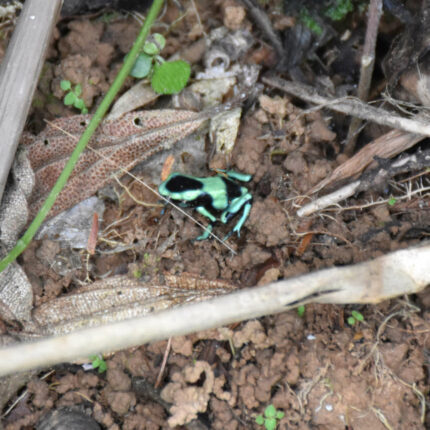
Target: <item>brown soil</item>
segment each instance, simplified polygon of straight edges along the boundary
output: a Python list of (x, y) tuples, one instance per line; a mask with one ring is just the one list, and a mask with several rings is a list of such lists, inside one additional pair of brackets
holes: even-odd
[[(376, 306), (307, 305), (303, 317), (294, 311), (171, 340), (171, 349), (160, 385), (154, 389), (168, 341), (119, 352), (106, 358), (107, 371), (101, 374), (72, 363), (58, 366), (45, 379), (42, 372), (27, 383), (27, 392), (2, 421), (5, 429), (32, 429), (50, 410), (71, 410), (86, 414), (106, 429), (159, 429), (163, 428), (258, 429), (255, 419), (270, 404), (286, 413), (279, 423), (279, 429), (422, 429), (430, 427), (427, 396), (430, 388), (430, 334), (429, 290), (417, 296), (388, 301)], [(334, 266), (353, 264), (420, 243), (430, 222), (430, 212), (422, 204), (400, 209), (386, 204), (359, 208), (381, 196), (381, 190), (370, 190), (341, 203), (356, 209), (328, 212), (305, 226), (294, 216), (294, 198), (303, 194), (337, 168), (342, 133), (341, 120), (320, 111), (303, 116), (303, 105), (267, 87), (243, 117), (230, 167), (253, 175), (249, 188), (254, 197), (252, 210), (240, 236), (229, 240), (238, 255), (234, 256), (215, 240), (193, 241), (200, 233), (198, 226), (174, 210), (139, 206), (120, 188), (121, 204), (108, 200), (102, 227), (118, 222), (104, 237), (135, 248), (116, 254), (95, 253), (88, 267), (85, 254), (63, 250), (52, 241), (34, 241), (20, 260), (33, 285), (36, 306), (77, 288), (88, 277), (94, 281), (106, 275), (124, 274), (191, 273), (210, 280), (225, 279), (243, 288)], [(62, 105), (61, 78), (83, 85), (83, 98), (90, 110), (106, 91), (140, 27), (132, 16), (119, 16), (106, 23), (100, 16), (61, 21), (36, 95), (37, 107), (33, 111), (31, 128), (40, 129), (41, 119), (69, 115), (72, 111)], [(207, 32), (223, 23), (230, 29), (249, 28), (257, 41), (244, 58), (270, 69), (275, 63), (274, 55), (240, 5), (228, 0), (215, 2), (197, 2), (203, 26)], [(191, 10), (167, 33), (166, 57), (201, 38), (195, 14)], [(122, 180), (137, 199), (153, 202), (157, 199), (130, 179)], [(51, 264), (56, 256), (64, 257), (72, 266), (65, 276), (57, 273)], [(181, 15), (171, 1), (162, 21), (170, 24)], [(360, 312), (365, 320), (350, 327), (346, 321), (353, 309)], [(216, 225), (214, 232), (222, 238), (233, 226)], [(301, 237), (312, 230), (312, 241), (305, 247)], [(381, 131), (373, 126), (366, 134), (374, 137)], [(201, 57), (195, 57), (192, 68), (201, 68)], [(275, 25), (286, 25), (274, 14)], [(151, 183), (150, 175), (141, 177)]]

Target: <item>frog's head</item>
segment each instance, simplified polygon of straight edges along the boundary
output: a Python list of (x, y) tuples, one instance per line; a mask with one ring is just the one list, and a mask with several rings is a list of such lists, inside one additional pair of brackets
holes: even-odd
[(167, 180), (161, 183), (158, 189), (159, 192), (163, 197), (178, 201), (186, 201), (190, 202), (195, 200), (201, 195), (204, 184), (197, 178), (186, 175), (179, 173), (172, 173), (167, 179)]

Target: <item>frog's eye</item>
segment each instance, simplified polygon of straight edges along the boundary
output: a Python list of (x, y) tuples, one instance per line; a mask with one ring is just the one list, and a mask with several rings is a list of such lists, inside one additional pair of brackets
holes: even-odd
[(165, 186), (168, 191), (172, 193), (177, 192), (181, 192), (191, 190), (197, 190), (203, 188), (203, 183), (195, 179), (185, 176), (178, 175), (173, 177), (169, 180), (167, 182)]

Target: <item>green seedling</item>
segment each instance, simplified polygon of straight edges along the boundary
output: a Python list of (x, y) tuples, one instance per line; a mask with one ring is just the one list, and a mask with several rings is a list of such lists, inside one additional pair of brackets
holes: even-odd
[(300, 318), (302, 318), (304, 316), (305, 312), (305, 307), (306, 306), (302, 305), (297, 308), (297, 313)]
[[(327, 8), (323, 9), (320, 13), (327, 17), (333, 21), (340, 21), (344, 19), (346, 15), (354, 10), (354, 7), (351, 0), (331, 0)], [(302, 23), (314, 33), (315, 35), (320, 36), (323, 34), (323, 30), (322, 26), (318, 23), (315, 17), (315, 13), (310, 13), (305, 7), (301, 9), (299, 17)]]
[(359, 312), (355, 310), (354, 309), (351, 313), (351, 316), (347, 318), (347, 322), (350, 326), (354, 326), (356, 323), (363, 322), (364, 320), (364, 316)]
[(142, 271), (139, 269), (137, 269), (133, 271), (133, 275), (136, 279), (140, 279), (142, 276)]
[(267, 406), (264, 412), (264, 416), (260, 414), (255, 419), (256, 423), (262, 426), (263, 424), (266, 430), (272, 430), (276, 429), (277, 421), (281, 419), (285, 416), (284, 412), (276, 410), (272, 403), (271, 405)]
[(90, 358), (93, 369), (97, 369), (100, 374), (105, 372), (107, 369), (107, 365), (105, 361), (101, 355), (94, 355), (90, 357)]
[(334, 0), (334, 1), (331, 6), (327, 8), (324, 14), (332, 20), (335, 21), (339, 21), (343, 19), (348, 13), (353, 11), (354, 7), (351, 1), (352, 0)]
[(303, 8), (300, 12), (300, 21), (315, 34), (315, 35), (320, 36), (323, 34), (323, 30), (320, 24), (314, 19), (306, 8)]
[(393, 197), (391, 197), (388, 201), (388, 205), (390, 206), (394, 206), (397, 201), (397, 199)]
[(83, 115), (89, 112), (84, 102), (80, 97), (82, 93), (82, 88), (80, 84), (78, 84), (73, 87), (69, 80), (61, 80), (60, 85), (61, 89), (66, 92), (63, 102), (66, 106), (72, 106), (80, 110)]
[(159, 94), (175, 94), (181, 91), (186, 85), (189, 79), (191, 72), (190, 64), (182, 60), (172, 61), (166, 61), (159, 55), (166, 43), (165, 38), (161, 34), (155, 33), (147, 40), (132, 69), (130, 75), (139, 79), (150, 78), (152, 88)]

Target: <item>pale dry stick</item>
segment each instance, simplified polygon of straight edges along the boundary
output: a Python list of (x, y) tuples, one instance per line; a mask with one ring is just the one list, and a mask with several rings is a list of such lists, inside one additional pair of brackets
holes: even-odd
[(105, 325), (81, 330), (68, 334), (0, 349), (0, 376), (35, 368), (74, 360), (78, 357), (87, 356), (100, 352), (117, 350), (171, 337), (223, 326), (231, 323), (286, 311), (308, 303), (376, 303), (396, 296), (420, 292), (430, 283), (430, 273), (428, 269), (430, 258), (430, 243), (426, 242), (423, 246), (391, 253), (364, 263), (327, 269), (302, 276), (236, 292), (209, 300), (190, 304), (145, 316)]
[(29, 0), (25, 3), (7, 50), (0, 67), (0, 138), (0, 201), (1, 201), (9, 172), (12, 165), (20, 138), (38, 81), (38, 77), (43, 66), (45, 53), (48, 48), (51, 35), (62, 4), (62, 0)]
[(264, 83), (308, 102), (313, 103), (344, 114), (355, 116), (361, 119), (373, 122), (393, 128), (403, 130), (415, 134), (426, 136), (430, 136), (430, 127), (424, 118), (409, 119), (396, 115), (392, 114), (384, 109), (376, 108), (353, 97), (346, 97), (338, 99), (318, 94), (314, 88), (301, 83), (288, 81), (275, 77), (262, 77)]
[[(328, 208), (330, 206), (335, 205), (358, 192), (363, 191), (368, 188), (378, 180), (380, 182), (396, 174), (404, 172), (408, 165), (414, 165), (414, 169), (427, 167), (430, 163), (430, 152), (426, 151), (417, 154), (402, 158), (393, 162), (390, 167), (392, 171), (390, 173), (383, 169), (380, 169), (370, 182), (363, 177), (333, 192), (315, 200), (299, 209), (297, 212), (298, 217), (308, 216), (317, 211)], [(410, 192), (405, 196), (395, 197), (398, 199), (404, 199), (416, 194), (427, 191), (428, 187), (423, 186), (418, 189)], [(374, 204), (381, 204), (389, 201), (391, 199), (387, 199)], [(359, 207), (365, 207), (363, 204)]]
[(393, 318), (397, 316), (405, 316), (404, 310), (400, 310), (392, 313), (385, 318), (382, 322), (378, 329), (376, 336), (376, 340), (368, 354), (362, 359), (357, 371), (353, 372), (357, 375), (360, 375), (364, 368), (367, 364), (370, 359), (377, 351), (380, 341), (380, 337), (382, 333), (389, 321)]
[(410, 148), (425, 138), (424, 136), (416, 135), (398, 130), (393, 130), (376, 139), (367, 145), (351, 158), (346, 161), (339, 166), (327, 177), (309, 190), (310, 195), (333, 183), (338, 182), (351, 177), (360, 173), (366, 168), (375, 164), (375, 157), (384, 158), (391, 158)]
[(402, 310), (394, 312), (387, 316), (382, 322), (377, 331), (376, 340), (372, 347), (370, 351), (362, 361), (356, 373), (358, 376), (362, 371), (369, 360), (373, 355), (377, 356), (375, 360), (377, 364), (383, 366), (384, 371), (388, 372), (389, 375), (396, 381), (404, 385), (413, 391), (418, 398), (420, 402), (421, 408), (421, 422), (424, 423), (425, 419), (426, 405), (426, 401), (425, 397), (421, 391), (417, 389), (416, 384), (410, 384), (405, 381), (399, 377), (388, 367), (384, 363), (380, 364), (381, 359), (380, 354), (378, 348), (382, 334), (391, 319), (398, 316), (402, 316), (405, 317), (411, 315), (403, 309)]
[[(25, 398), (25, 397), (28, 393), (28, 389), (25, 389), (15, 400), (6, 410), (0, 417), (3, 418), (7, 416), (15, 407), (21, 400)], [(40, 380), (44, 380), (50, 376), (54, 373), (55, 373), (55, 370), (50, 370), (42, 376), (41, 375)]]
[(307, 204), (301, 208), (297, 212), (297, 216), (301, 217), (308, 216), (316, 212), (338, 203), (338, 202), (354, 195), (359, 186), (361, 182), (358, 180), (343, 187), (312, 202)]
[[(368, 17), (365, 40), (361, 57), (360, 76), (357, 92), (358, 98), (363, 101), (367, 100), (371, 83), (375, 60), (375, 50), (379, 24), (382, 13), (382, 0), (371, 0), (368, 9)], [(352, 118), (349, 128), (345, 148), (345, 153), (350, 157), (353, 153), (361, 122), (361, 120), (357, 118)]]
[(415, 383), (411, 384), (403, 380), (396, 375), (389, 368), (390, 372), (390, 373), (394, 380), (398, 382), (412, 390), (419, 399), (420, 400), (421, 408), (421, 421), (424, 425), (425, 420), (426, 408), (426, 398), (424, 394), (417, 388)]
[[(336, 205), (339, 201), (352, 196), (356, 191), (358, 187), (356, 185), (352, 190), (350, 186), (356, 184), (360, 185), (360, 181), (357, 181), (352, 184), (350, 184), (307, 205), (301, 208), (296, 214), (301, 217), (310, 215), (317, 211), (324, 209), (328, 211), (342, 212), (350, 210), (362, 210), (366, 208), (383, 204), (388, 204), (391, 200), (391, 198), (368, 203), (364, 204), (344, 207), (339, 206), (330, 210), (330, 206)], [(430, 191), (430, 187), (421, 187), (416, 190), (408, 192), (406, 195), (394, 197), (397, 200), (404, 200), (409, 199), (413, 196), (425, 192)]]
[[(118, 166), (115, 162), (111, 160), (102, 153), (89, 145), (87, 145), (87, 148), (94, 152), (101, 158), (111, 163), (115, 168), (119, 170), (124, 174), (126, 174), (142, 185), (170, 205), (187, 217), (193, 222), (207, 232), (207, 227), (206, 227), (193, 217), (185, 211), (165, 197), (160, 194), (154, 189), (147, 184), (129, 171), (127, 165), (126, 167)], [(209, 232), (210, 236), (226, 247), (227, 249), (233, 253), (233, 255), (237, 255), (236, 251), (232, 248), (224, 241), (212, 232)], [(71, 138), (76, 139), (76, 137), (66, 131), (59, 129)], [(56, 124), (50, 123), (51, 126), (58, 128)], [(135, 163), (133, 160), (132, 164), (134, 167)]]
[(387, 429), (388, 430), (394, 430), (394, 429), (389, 423), (387, 419), (381, 410), (372, 406), (371, 409), (372, 411), (379, 420)]

